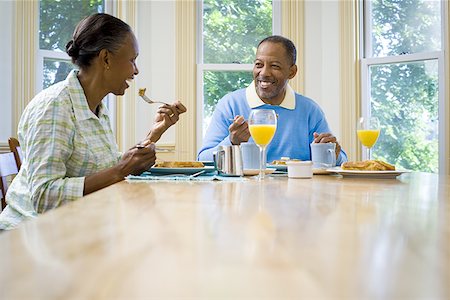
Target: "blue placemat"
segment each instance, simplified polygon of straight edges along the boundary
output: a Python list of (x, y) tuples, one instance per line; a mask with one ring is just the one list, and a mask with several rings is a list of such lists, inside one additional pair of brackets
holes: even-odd
[(126, 181), (244, 181), (249, 179), (242, 177), (236, 177), (222, 176), (215, 173), (209, 173), (200, 175), (195, 177), (187, 175), (181, 174), (159, 175), (148, 172), (145, 172), (140, 175), (136, 176), (134, 175), (130, 175), (126, 177)]

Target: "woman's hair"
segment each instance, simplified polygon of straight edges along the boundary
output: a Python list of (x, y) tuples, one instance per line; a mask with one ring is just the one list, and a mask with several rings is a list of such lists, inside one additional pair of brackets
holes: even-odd
[(72, 58), (72, 62), (82, 68), (89, 67), (93, 58), (95, 58), (102, 49), (106, 49), (109, 51), (114, 52), (118, 50), (123, 43), (129, 33), (133, 33), (130, 26), (121, 20), (113, 16), (102, 13), (98, 13), (89, 16), (80, 21), (75, 29), (71, 40), (66, 44), (66, 53)]
[(264, 39), (258, 43), (258, 49), (260, 45), (265, 42), (278, 43), (282, 45), (285, 48), (288, 58), (292, 65), (295, 65), (297, 53), (296, 48), (292, 41), (282, 36), (275, 35), (264, 38)]

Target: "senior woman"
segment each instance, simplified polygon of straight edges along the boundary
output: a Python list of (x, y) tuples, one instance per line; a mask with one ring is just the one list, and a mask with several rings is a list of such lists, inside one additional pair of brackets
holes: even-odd
[(90, 16), (82, 20), (75, 29), (72, 40), (67, 43), (66, 50), (73, 63), (79, 67), (79, 71), (72, 71), (63, 82), (58, 83), (39, 93), (29, 104), (24, 111), (18, 127), (19, 140), (24, 154), (23, 163), (19, 173), (13, 181), (6, 196), (7, 206), (0, 216), (0, 229), (14, 229), (20, 222), (57, 207), (122, 180), (129, 174), (139, 174), (152, 166), (156, 160), (154, 144), (169, 127), (177, 122), (180, 114), (187, 110), (179, 101), (169, 105), (163, 105), (158, 109), (153, 128), (146, 138), (145, 147), (133, 147), (122, 155), (119, 152), (111, 128), (107, 110), (101, 100), (108, 94), (123, 95), (129, 84), (139, 72), (135, 62), (139, 52), (137, 41), (129, 25), (111, 15), (98, 13)]

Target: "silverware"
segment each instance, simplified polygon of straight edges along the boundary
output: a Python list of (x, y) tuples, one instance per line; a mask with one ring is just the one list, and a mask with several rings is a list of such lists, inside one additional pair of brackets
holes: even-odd
[(204, 173), (205, 173), (206, 170), (201, 170), (203, 171), (200, 171), (189, 176), (189, 178), (193, 178), (198, 176)]
[(175, 177), (190, 178), (188, 179), (194, 178), (206, 172), (206, 170), (202, 170), (200, 171), (190, 175), (188, 175), (180, 173), (178, 175), (178, 173), (162, 175), (159, 177), (166, 177), (168, 178)]
[(146, 88), (140, 88), (138, 92), (139, 96), (145, 101), (150, 104), (157, 103), (159, 103), (169, 105), (168, 103), (161, 101), (153, 100), (149, 98), (145, 95)]

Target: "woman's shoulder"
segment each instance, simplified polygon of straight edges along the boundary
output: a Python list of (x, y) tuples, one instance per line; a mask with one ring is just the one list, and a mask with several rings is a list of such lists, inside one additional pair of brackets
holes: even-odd
[(42, 91), (35, 96), (30, 102), (27, 106), (24, 111), (21, 119), (29, 121), (42, 119), (67, 118), (73, 110), (67, 86), (64, 81), (55, 84)]
[(41, 110), (50, 109), (56, 107), (58, 107), (70, 104), (70, 99), (67, 84), (63, 81), (55, 84), (45, 89), (40, 92), (32, 99), (26, 109)]

